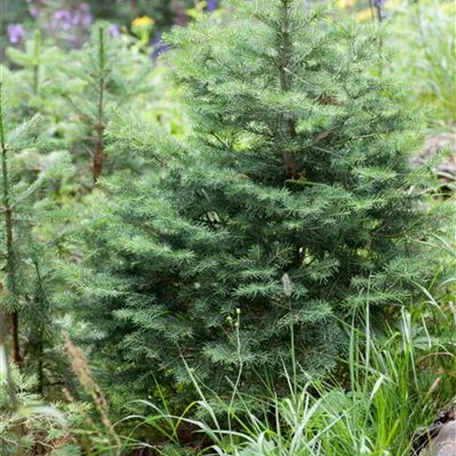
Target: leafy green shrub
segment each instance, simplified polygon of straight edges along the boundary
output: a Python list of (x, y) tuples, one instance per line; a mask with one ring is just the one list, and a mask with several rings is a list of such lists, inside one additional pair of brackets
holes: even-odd
[(154, 19), (157, 29), (162, 30), (169, 27), (175, 22), (184, 19), (180, 16), (185, 15), (186, 8), (193, 6), (195, 2), (191, 0), (180, 0), (176, 2), (171, 1), (165, 2), (158, 0), (139, 0), (131, 2), (121, 2), (124, 4), (114, 3), (109, 0), (93, 0), (88, 2), (92, 5), (92, 10), (95, 15), (104, 18), (111, 18), (127, 24), (136, 16), (146, 15)]
[[(369, 302), (379, 326), (395, 317), (416, 289), (414, 283), (425, 285), (433, 266), (420, 240), (426, 237), (433, 218), (427, 215), (421, 194), (410, 189), (415, 178), (409, 167), (409, 156), (418, 146), (416, 131), (418, 119), (402, 107), (405, 95), (392, 80), (378, 75), (378, 35), (327, 21), (321, 10), (302, 11), (297, 1), (276, 0), (251, 3), (236, 1), (238, 15), (228, 25), (218, 26), (209, 17), (186, 29), (176, 29), (169, 39), (175, 50), (170, 60), (186, 101), (196, 135), (181, 145), (161, 134), (128, 126), (128, 116), (121, 117), (122, 130), (110, 129), (113, 145), (167, 165), (157, 174), (134, 181), (124, 175), (105, 182), (104, 191), (95, 196), (80, 234), (86, 267), (68, 266), (65, 272), (70, 289), (67, 298), (89, 324), (88, 338), (94, 354), (122, 394), (153, 394), (156, 379), (174, 397), (190, 385), (182, 356), (203, 382), (220, 393), (239, 382), (251, 395), (264, 388), (257, 378), (280, 391), (286, 389), (282, 365), (299, 364), (308, 374), (329, 371), (349, 345), (338, 322)], [(296, 360), (289, 354), (290, 332), (295, 351)], [(178, 154), (178, 163), (168, 158)], [(131, 133), (140, 130), (139, 139)]]

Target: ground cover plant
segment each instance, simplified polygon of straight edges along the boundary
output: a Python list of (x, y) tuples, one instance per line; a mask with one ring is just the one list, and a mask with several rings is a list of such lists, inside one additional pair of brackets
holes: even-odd
[[(342, 2), (335, 10), (319, 2), (288, 0), (161, 2), (88, 3), (60, 1), (28, 3), (9, 8), (3, 35), (11, 44), (0, 51), (0, 162), (0, 455), (320, 455), (423, 455), (442, 427), (456, 417), (454, 183), (452, 163), (454, 35), (448, 15), (449, 2)], [(13, 19), (15, 8), (30, 10), (28, 20)], [(175, 28), (160, 37), (174, 14)]]

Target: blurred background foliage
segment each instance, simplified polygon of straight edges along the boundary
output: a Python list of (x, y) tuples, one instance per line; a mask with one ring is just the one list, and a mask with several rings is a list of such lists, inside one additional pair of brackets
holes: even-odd
[[(56, 145), (71, 152), (80, 159), (87, 154), (87, 138), (82, 149), (79, 139), (84, 128), (79, 121), (87, 82), (83, 82), (84, 50), (90, 42), (91, 31), (96, 23), (105, 23), (108, 29), (111, 52), (115, 56), (117, 76), (112, 101), (123, 91), (130, 98), (130, 107), (140, 104), (142, 117), (147, 120), (157, 120), (165, 129), (182, 138), (191, 130), (179, 101), (179, 91), (172, 87), (167, 67), (159, 56), (167, 52), (167, 47), (162, 41), (162, 36), (172, 25), (186, 27), (191, 21), (207, 12), (211, 13), (214, 21), (222, 22), (231, 15), (230, 7), (217, 0), (118, 0), (114, 1), (40, 0), (0, 0), (0, 63), (3, 62), (3, 77), (14, 80), (15, 89), (12, 102), (16, 105), (18, 117), (35, 113), (48, 113), (48, 127)], [(333, 5), (333, 15), (336, 20), (360, 22), (384, 29), (382, 51), (386, 50), (383, 71), (412, 89), (408, 100), (411, 107), (423, 113), (426, 119), (428, 142), (417, 162), (422, 163), (441, 153), (446, 154), (445, 162), (439, 165), (439, 175), (449, 186), (454, 186), (456, 102), (455, 3), (450, 0), (338, 0)], [(81, 180), (75, 187), (90, 187), (90, 182)], [(131, 91), (136, 83), (141, 86), (132, 97)], [(122, 77), (130, 88), (118, 84)], [(322, 0), (307, 0), (313, 4), (321, 4)], [(90, 138), (90, 131), (85, 128), (85, 137)], [(71, 193), (78, 189), (65, 186)], [(69, 99), (74, 108), (68, 110)], [(108, 167), (117, 168), (113, 161)]]
[[(386, 26), (384, 45), (394, 50), (394, 58), (385, 66), (385, 70), (391, 72), (406, 83), (412, 85), (414, 97), (409, 101), (418, 105), (427, 111), (429, 127), (440, 130), (451, 130), (456, 120), (455, 81), (456, 62), (454, 25), (456, 6), (452, 0), (337, 0), (334, 4), (334, 14), (339, 19), (348, 20), (353, 19), (360, 22), (383, 22)], [(110, 35), (124, 34), (136, 37), (144, 46), (142, 51), (148, 53), (154, 59), (167, 48), (161, 44), (161, 34), (174, 25), (185, 26), (198, 15), (206, 11), (214, 13), (218, 19), (230, 11), (218, 0), (115, 0), (94, 0), (85, 2), (78, 0), (0, 0), (0, 38), (1, 48), (0, 59), (5, 59), (5, 50), (8, 44), (21, 49), (36, 28), (40, 29), (45, 39), (50, 39), (62, 49), (81, 48), (90, 35), (90, 28), (94, 22), (101, 20), (110, 22)], [(321, 0), (307, 0), (311, 3), (321, 3)]]

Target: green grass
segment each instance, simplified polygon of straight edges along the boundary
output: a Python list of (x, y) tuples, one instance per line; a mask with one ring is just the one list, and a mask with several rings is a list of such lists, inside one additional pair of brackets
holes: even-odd
[(456, 123), (456, 65), (454, 16), (455, 12), (454, 2), (428, 0), (412, 3), (406, 2), (402, 3), (400, 8), (393, 13), (393, 19), (390, 31), (388, 44), (398, 49), (398, 54), (392, 69), (392, 74), (397, 75), (406, 82), (411, 84), (413, 89), (413, 102), (418, 108), (427, 111), (429, 127), (438, 129), (447, 128)]
[[(290, 391), (288, 398), (278, 399), (273, 392), (262, 398), (254, 398), (264, 409), (264, 414), (249, 411), (248, 405), (242, 412), (238, 404), (250, 404), (252, 399), (242, 394), (242, 388), (236, 388), (234, 394), (238, 408), (234, 409), (232, 400), (228, 403), (209, 395), (193, 374), (193, 380), (200, 399), (189, 408), (197, 408), (202, 419), (191, 419), (184, 417), (174, 417), (167, 413), (160, 414), (157, 407), (151, 404), (155, 412), (143, 422), (162, 429), (167, 428), (167, 439), (178, 444), (179, 426), (183, 424), (192, 426), (207, 436), (211, 444), (186, 454), (217, 454), (221, 456), (359, 456), (410, 456), (412, 447), (412, 442), (417, 430), (432, 423), (441, 407), (453, 400), (456, 389), (456, 350), (451, 341), (451, 331), (455, 329), (454, 316), (445, 305), (438, 310), (439, 320), (434, 320), (434, 305), (426, 301), (414, 310), (413, 315), (403, 309), (397, 326), (388, 328), (382, 335), (372, 333), (368, 308), (359, 329), (349, 329), (351, 342), (348, 359), (341, 361), (345, 375), (332, 380), (309, 379), (305, 385), (296, 386), (293, 382), (293, 375), (289, 375)], [(219, 414), (224, 407), (225, 414)]]

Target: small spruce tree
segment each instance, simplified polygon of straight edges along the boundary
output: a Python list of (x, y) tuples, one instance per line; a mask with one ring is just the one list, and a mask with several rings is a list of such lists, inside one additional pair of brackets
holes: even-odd
[(139, 142), (130, 136), (130, 150), (164, 158), (179, 150), (179, 160), (173, 160), (159, 174), (136, 181), (120, 176), (105, 183), (105, 192), (96, 197), (81, 234), (86, 251), (86, 268), (67, 267), (72, 296), (77, 291), (78, 306), (94, 330), (90, 335), (95, 355), (99, 353), (117, 386), (122, 385), (125, 391), (144, 394), (153, 389), (156, 377), (178, 390), (189, 380), (181, 357), (206, 384), (218, 391), (228, 391), (234, 382), (250, 392), (261, 387), (259, 376), (279, 388), (287, 369), (297, 377), (330, 369), (343, 353), (347, 342), (340, 322), (349, 318), (354, 310), (370, 305), (379, 323), (394, 316), (396, 308), (408, 303), (416, 282), (424, 284), (432, 266), (421, 244), (431, 223), (419, 193), (411, 190), (414, 178), (409, 166), (409, 156), (419, 145), (415, 132), (418, 119), (403, 108), (403, 93), (393, 81), (379, 74), (378, 35), (370, 29), (363, 33), (355, 24), (335, 24), (320, 9), (311, 9), (294, 0), (268, 0), (251, 2), (235, 1), (237, 16), (224, 26), (207, 17), (185, 29), (177, 29), (167, 38), (174, 49), (170, 59), (196, 132), (183, 146), (162, 137)]
[[(93, 184), (103, 175), (117, 168), (134, 168), (134, 158), (122, 159), (116, 156), (117, 161), (107, 157), (107, 149), (109, 145), (105, 141), (105, 132), (113, 106), (119, 105), (125, 110), (130, 109), (133, 102), (144, 104), (145, 96), (150, 96), (154, 86), (152, 82), (153, 65), (150, 58), (139, 50), (139, 45), (134, 38), (123, 36), (116, 38), (110, 36), (107, 24), (102, 23), (94, 26), (91, 37), (82, 50), (74, 50), (70, 55), (72, 62), (66, 62), (66, 68), (61, 68), (70, 80), (78, 82), (82, 90), (75, 94), (71, 93), (71, 83), (68, 91), (66, 83), (60, 86), (61, 95), (69, 102), (68, 109), (73, 115), (73, 123), (79, 130), (79, 141), (72, 147), (81, 164), (82, 174), (87, 174), (87, 155), (91, 157), (90, 175)], [(86, 179), (85, 185), (90, 188), (90, 184)], [(84, 185), (84, 176), (80, 177)]]

